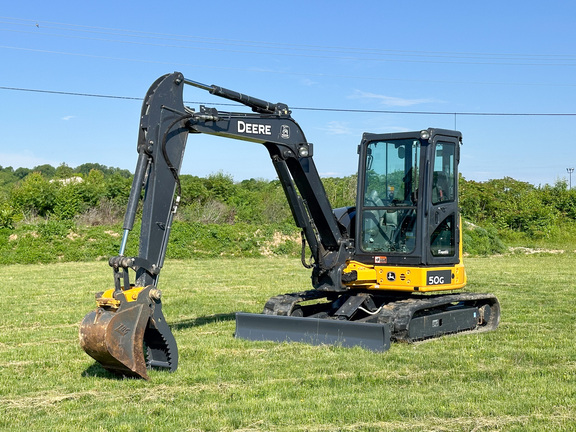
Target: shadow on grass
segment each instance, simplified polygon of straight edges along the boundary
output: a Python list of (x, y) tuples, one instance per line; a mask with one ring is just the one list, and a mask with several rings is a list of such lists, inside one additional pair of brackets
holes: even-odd
[(228, 313), (224, 314), (216, 314), (208, 316), (199, 317), (194, 319), (185, 320), (177, 322), (170, 323), (171, 329), (176, 330), (180, 330), (187, 329), (193, 327), (201, 326), (217, 322), (228, 321), (235, 320), (236, 313)]
[(91, 377), (106, 378), (112, 380), (122, 380), (127, 378), (123, 376), (111, 373), (105, 369), (98, 363), (95, 363), (90, 366), (82, 373), (82, 377)]

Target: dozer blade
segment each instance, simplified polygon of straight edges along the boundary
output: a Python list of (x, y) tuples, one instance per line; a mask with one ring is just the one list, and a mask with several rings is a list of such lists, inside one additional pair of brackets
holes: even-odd
[(93, 358), (107, 370), (118, 375), (148, 379), (147, 368), (152, 367), (164, 368), (174, 371), (177, 366), (177, 350), (173, 336), (161, 313), (161, 304), (159, 299), (150, 299), (150, 288), (145, 288), (138, 294), (138, 298), (134, 301), (127, 301), (124, 294), (116, 295), (119, 299), (119, 305), (110, 306), (104, 305), (86, 315), (80, 326), (79, 333), (80, 343), (85, 352)]
[(258, 314), (242, 313), (236, 313), (236, 328), (235, 337), (254, 341), (301, 342), (313, 345), (337, 345), (345, 347), (359, 346), (372, 351), (387, 351), (390, 347), (391, 332), (389, 324), (364, 323), (339, 320)]

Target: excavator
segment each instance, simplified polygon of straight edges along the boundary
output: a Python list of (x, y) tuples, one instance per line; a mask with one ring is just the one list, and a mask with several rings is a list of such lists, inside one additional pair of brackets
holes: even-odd
[[(149, 379), (148, 369), (175, 371), (178, 365), (177, 344), (162, 311), (161, 292), (158, 287), (159, 277), (164, 264), (171, 228), (181, 197), (180, 170), (188, 135), (207, 134), (262, 144), (267, 150), (286, 196), (296, 225), (302, 232), (302, 264), (311, 270), (311, 289), (294, 288), (294, 292), (273, 296), (265, 304), (262, 313), (236, 313), (235, 337), (255, 341), (265, 340), (338, 345), (344, 347), (359, 346), (376, 352), (389, 350), (392, 341), (414, 342), (450, 334), (490, 331), (497, 328), (500, 318), (500, 303), (494, 295), (458, 291), (466, 286), (466, 273), (462, 260), (462, 226), (458, 204), (458, 166), (462, 137), (460, 132), (435, 128), (399, 133), (364, 133), (358, 147), (357, 203), (352, 207), (332, 209), (313, 157), (313, 149), (285, 103), (272, 103), (215, 85), (207, 85), (187, 79), (179, 71), (159, 77), (149, 89), (143, 102), (137, 146), (138, 158), (124, 221), (119, 253), (108, 260), (114, 275), (114, 287), (96, 294), (96, 308), (85, 316), (79, 328), (80, 343), (84, 351), (110, 372), (122, 376)], [(252, 108), (247, 112), (226, 112), (202, 105), (197, 110), (184, 105), (183, 90), (186, 85)], [(138, 256), (125, 256), (130, 233), (141, 210)]]

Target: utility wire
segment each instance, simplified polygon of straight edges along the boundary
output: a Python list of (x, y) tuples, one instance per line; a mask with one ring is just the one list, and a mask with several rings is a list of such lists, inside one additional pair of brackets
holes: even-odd
[(76, 96), (88, 97), (103, 98), (114, 99), (137, 100), (143, 100), (143, 98), (130, 97), (126, 96), (103, 95), (97, 94), (84, 93), (47, 90), (34, 89), (22, 88), (10, 87), (0, 86), (0, 90), (8, 90), (28, 92), (44, 93), (49, 94), (65, 95)]
[[(279, 51), (271, 50), (267, 47), (254, 47), (258, 49), (249, 49), (250, 45), (241, 45), (229, 43), (219, 47), (222, 43), (194, 41), (184, 41), (185, 44), (146, 42), (138, 40), (120, 40), (116, 39), (59, 34), (51, 33), (50, 36), (80, 40), (85, 40), (117, 44), (126, 44), (160, 48), (173, 48), (181, 50), (188, 50), (258, 55), (289, 57), (323, 60), (353, 61), (398, 63), (480, 65), (503, 66), (576, 66), (576, 58), (566, 56), (546, 57), (542, 55), (537, 57), (510, 56), (502, 57), (495, 55), (486, 56), (482, 54), (460, 54), (423, 52), (414, 54), (410, 52), (368, 53), (355, 52), (349, 54), (345, 51), (340, 52), (328, 51), (309, 53), (298, 48), (286, 49)], [(8, 31), (29, 34), (36, 33), (32, 31), (25, 31), (0, 29), (0, 31)], [(13, 49), (27, 50), (22, 47), (13, 47)], [(73, 53), (65, 53), (72, 55), (78, 55)]]
[[(37, 33), (44, 30), (62, 30), (72, 33), (86, 33), (117, 36), (143, 40), (147, 39), (156, 40), (181, 41), (214, 45), (239, 46), (257, 48), (264, 48), (281, 49), (283, 55), (287, 50), (315, 52), (328, 52), (338, 54), (348, 53), (353, 54), (385, 55), (406, 56), (456, 58), (473, 58), (505, 60), (562, 60), (575, 61), (576, 57), (572, 54), (534, 54), (459, 52), (411, 50), (399, 50), (363, 47), (350, 47), (295, 44), (291, 43), (247, 40), (163, 33), (93, 26), (5, 17), (0, 17), (0, 23), (34, 29), (29, 33)], [(116, 42), (132, 43), (127, 38)], [(50, 36), (70, 36), (49, 33)], [(13, 31), (9, 29), (0, 29), (6, 31)]]
[[(177, 34), (157, 33), (123, 29), (79, 25), (54, 22), (44, 22), (6, 17), (0, 17), (0, 24), (25, 28), (25, 30), (19, 30), (3, 27), (0, 31), (6, 31), (76, 39), (93, 40), (103, 42), (133, 44), (170, 48), (233, 52), (246, 54), (273, 55), (323, 59), (387, 62), (430, 63), (452, 64), (534, 66), (576, 66), (576, 56), (569, 54), (543, 54), (485, 53), (433, 51), (397, 50), (360, 47), (345, 47), (310, 45), (301, 45), (285, 43), (204, 37)], [(109, 39), (93, 36), (83, 36), (87, 34), (121, 38), (119, 39)], [(68, 32), (64, 34), (53, 33), (54, 30)], [(174, 45), (174, 42), (182, 42), (187, 45)]]
[(401, 82), (415, 82), (449, 84), (480, 85), (513, 86), (518, 86), (533, 87), (537, 86), (554, 87), (576, 87), (576, 84), (553, 82), (544, 83), (530, 82), (525, 83), (519, 82), (497, 82), (465, 81), (422, 79), (394, 78), (379, 76), (364, 76), (330, 73), (321, 73), (275, 70), (267, 68), (244, 68), (236, 66), (215, 66), (203, 64), (196, 64), (168, 61), (162, 61), (150, 59), (105, 56), (83, 53), (75, 53), (60, 51), (28, 48), (0, 45), (0, 49), (7, 49), (41, 53), (82, 57), (124, 62), (136, 62), (150, 64), (156, 64), (187, 67), (250, 72), (264, 73), (278, 75), (286, 75), (323, 78), (328, 77), (358, 80), (371, 80)]
[[(576, 113), (519, 113), (485, 112), (459, 112), (437, 111), (414, 111), (392, 110), (358, 109), (334, 108), (306, 107), (289, 107), (293, 110), (331, 112), (364, 113), (391, 114), (437, 115), (466, 116), (547, 116), (556, 117), (576, 116)], [(112, 99), (135, 100), (142, 101), (144, 98), (124, 96), (84, 93), (22, 88), (14, 87), (0, 86), (0, 90), (4, 90), (40, 93), (73, 96)], [(245, 105), (229, 103), (221, 103), (194, 101), (184, 101), (188, 104), (226, 106), (242, 107)]]

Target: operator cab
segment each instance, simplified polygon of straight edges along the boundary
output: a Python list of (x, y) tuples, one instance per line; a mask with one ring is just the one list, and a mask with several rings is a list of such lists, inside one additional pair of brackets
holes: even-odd
[(394, 265), (422, 265), (457, 264), (460, 259), (459, 249), (458, 176), (459, 146), (462, 138), (460, 132), (438, 129), (429, 129), (416, 132), (385, 134), (364, 134), (359, 149), (359, 170), (355, 228), (356, 238), (356, 258), (365, 263), (385, 262)]

